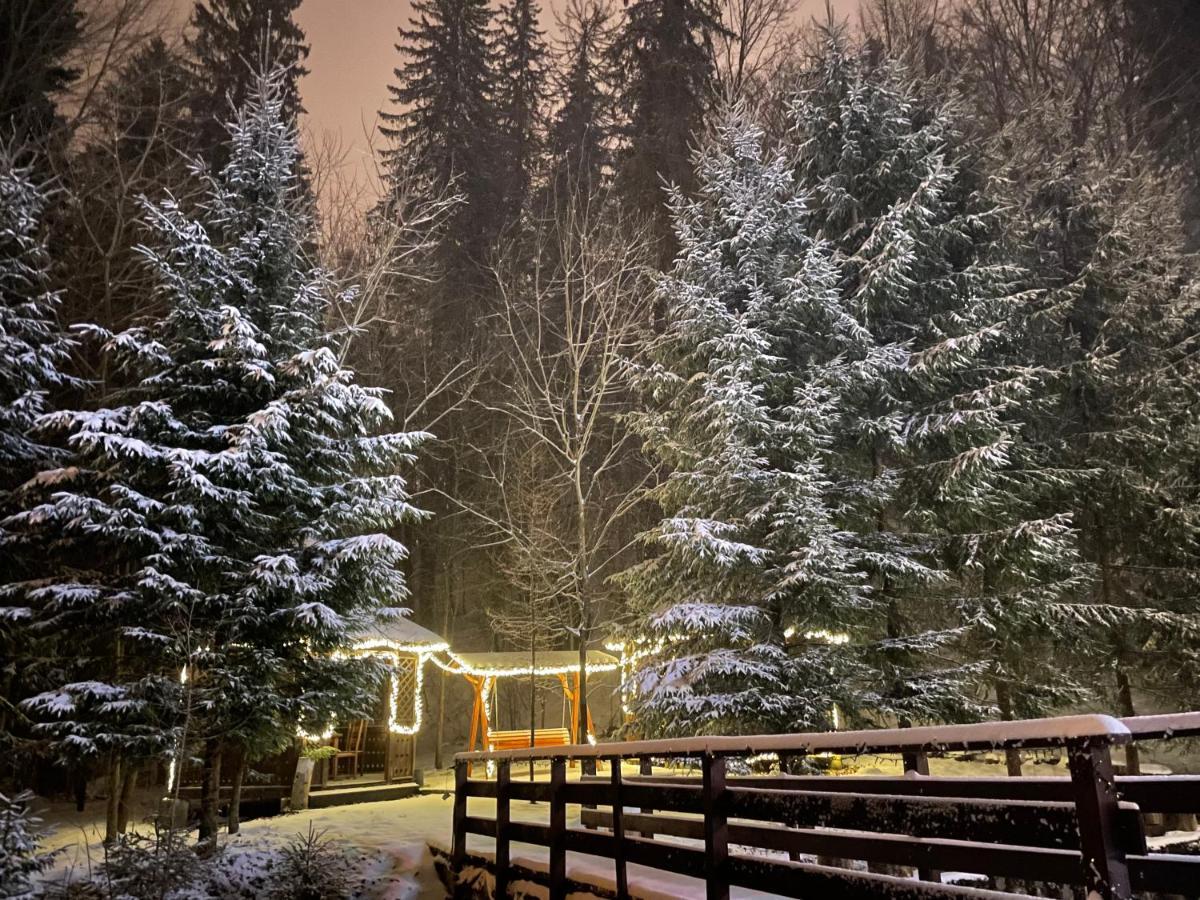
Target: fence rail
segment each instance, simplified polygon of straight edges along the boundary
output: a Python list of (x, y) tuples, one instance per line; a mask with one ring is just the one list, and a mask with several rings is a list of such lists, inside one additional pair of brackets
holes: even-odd
[[(547, 883), (552, 898), (566, 897), (568, 852), (613, 860), (617, 897), (629, 897), (628, 866), (632, 863), (705, 880), (708, 898), (726, 898), (732, 885), (789, 896), (830, 898), (1023, 897), (1010, 885), (1037, 882), (1079, 886), (1097, 898), (1131, 898), (1136, 891), (1200, 896), (1200, 857), (1149, 853), (1143, 824), (1146, 813), (1200, 813), (1200, 776), (1115, 776), (1110, 758), (1111, 748), (1135, 741), (1200, 735), (1200, 713), (1119, 720), (1105, 716), (1077, 716), (1009, 723), (871, 731), (631, 742), (461, 754), (457, 755), (451, 870), (464, 872), (469, 833), (495, 839), (495, 897), (507, 897), (512, 873), (512, 842), (548, 847)], [(1067, 758), (1068, 777), (996, 778), (905, 776), (730, 776), (730, 760), (771, 752), (797, 757), (814, 754), (903, 754), (906, 762), (930, 753), (1008, 749), (1062, 748)], [(940, 883), (944, 870), (1008, 879), (1009, 891), (988, 891)], [(549, 824), (513, 821), (513, 800), (535, 800), (549, 803)], [(650, 759), (699, 760), (700, 776), (651, 775)], [(511, 764), (529, 759), (550, 761), (549, 781), (514, 781)], [(608, 761), (610, 773), (567, 781), (567, 763), (575, 758)], [(919, 878), (850, 870), (840, 863), (850, 860), (915, 869)], [(495, 799), (494, 817), (468, 814), (469, 798)], [(496, 779), (470, 778), (467, 765), (484, 761), (495, 767)], [(581, 828), (567, 828), (567, 806), (580, 805)], [(623, 774), (621, 761), (640, 761), (640, 776)], [(816, 855), (819, 864), (798, 861)]]

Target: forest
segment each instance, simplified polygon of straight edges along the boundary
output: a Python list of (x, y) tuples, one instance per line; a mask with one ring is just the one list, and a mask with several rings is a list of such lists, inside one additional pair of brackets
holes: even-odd
[[(397, 9), (395, 70), (373, 139), (376, 196), (339, 175), (338, 148), (306, 131), (303, 92), (309, 46), (293, 0), (199, 0), (184, 21), (166, 0), (0, 0), (0, 784), (60, 791), (102, 779), (110, 839), (126, 828), (123, 797), (161, 766), (194, 766), (219, 783), (363, 703), (385, 674), (379, 662), (340, 653), (350, 635), (381, 616), (408, 616), (466, 650), (619, 650), (628, 667), (626, 736), (748, 734), (1019, 719), (1088, 708), (1129, 715), (1194, 707), (1200, 680), (1200, 7), (1188, 0), (862, 0), (850, 16), (810, 0), (419, 0)], [(451, 746), (444, 675), (424, 683), (440, 769)]]

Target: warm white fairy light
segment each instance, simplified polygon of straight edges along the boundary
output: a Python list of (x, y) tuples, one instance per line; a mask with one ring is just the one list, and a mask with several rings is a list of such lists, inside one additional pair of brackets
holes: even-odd
[[(398, 699), (399, 683), (393, 672), (390, 676), (388, 731), (394, 734), (412, 736), (420, 731), (423, 721), (423, 676), (425, 661), (434, 658), (435, 653), (448, 651), (449, 646), (445, 643), (405, 644), (374, 638), (356, 643), (350, 649), (350, 653), (338, 652), (331, 654), (334, 659), (342, 659), (350, 655), (372, 655), (387, 659), (393, 671), (398, 668), (400, 656), (405, 654), (417, 656), (413, 724), (404, 726), (397, 722), (399, 703)], [(297, 728), (297, 735), (305, 741), (320, 742), (330, 740), (337, 730), (331, 724), (323, 733), (315, 734)]]
[[(177, 745), (175, 754), (173, 754), (168, 766), (167, 781), (167, 790), (169, 794), (173, 790), (178, 767), (178, 757), (180, 753), (180, 749)], [(185, 663), (181, 668), (179, 676), (179, 681), (180, 685), (185, 685), (189, 678), (188, 667)]]
[[(485, 678), (532, 676), (552, 676), (569, 674), (580, 671), (577, 662), (555, 666), (543, 666), (531, 668), (527, 666), (502, 668), (478, 667), (468, 663), (464, 658), (448, 649), (442, 651), (449, 661), (444, 661), (435, 654), (430, 653), (430, 658), (434, 663), (447, 672)], [(596, 663), (588, 662), (586, 670), (590, 673), (603, 673), (617, 670), (621, 665), (617, 660), (610, 663)]]

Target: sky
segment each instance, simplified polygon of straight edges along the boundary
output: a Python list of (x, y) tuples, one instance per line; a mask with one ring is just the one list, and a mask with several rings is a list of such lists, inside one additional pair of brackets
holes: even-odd
[[(310, 147), (333, 143), (340, 148), (337, 159), (342, 177), (373, 185), (373, 166), (370, 137), (375, 128), (378, 111), (388, 107), (387, 85), (393, 81), (393, 71), (399, 59), (395, 46), (398, 40), (397, 28), (407, 22), (412, 10), (407, 0), (304, 0), (295, 16), (307, 35), (311, 49), (307, 64), (310, 71), (300, 85), (307, 116), (304, 125)], [(804, 19), (823, 14), (824, 0), (801, 0), (800, 14)], [(837, 15), (849, 15), (857, 8), (858, 0), (834, 0), (833, 5)], [(553, 8), (565, 0), (542, 0), (545, 22), (553, 23)], [(173, 0), (182, 9), (191, 10), (193, 0)]]

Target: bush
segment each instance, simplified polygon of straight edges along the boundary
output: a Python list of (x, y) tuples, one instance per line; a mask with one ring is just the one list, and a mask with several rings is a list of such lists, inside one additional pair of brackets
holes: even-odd
[(136, 898), (140, 900), (163, 900), (178, 888), (197, 883), (203, 876), (203, 864), (187, 841), (187, 832), (183, 830), (156, 829), (154, 836), (144, 836), (134, 833), (123, 835), (117, 844), (107, 851), (101, 878), (110, 896)]
[(272, 896), (281, 900), (323, 900), (349, 896), (351, 880), (351, 867), (343, 849), (327, 838), (325, 830), (317, 831), (310, 822), (307, 834), (296, 836), (283, 851), (272, 892)]
[(0, 793), (0, 897), (13, 898), (30, 895), (33, 877), (43, 872), (50, 866), (56, 853), (39, 852), (38, 846), (45, 836), (40, 830), (41, 820), (29, 812), (29, 804), (33, 797), (33, 793), (23, 792), (12, 799)]

